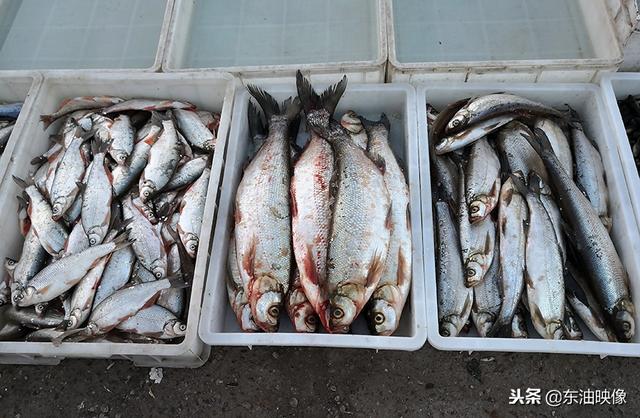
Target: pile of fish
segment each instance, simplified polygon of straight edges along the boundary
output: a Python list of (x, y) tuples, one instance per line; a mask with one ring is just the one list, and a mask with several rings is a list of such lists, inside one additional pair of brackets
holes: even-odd
[(15, 125), (17, 119), (22, 108), (22, 103), (8, 103), (4, 104), (0, 104), (0, 155), (3, 153)]
[(63, 341), (161, 342), (182, 337), (186, 334), (187, 292), (197, 251), (210, 173), (210, 159), (214, 152), (219, 115), (197, 110), (191, 103), (168, 100), (102, 97), (78, 97), (63, 101), (55, 113), (41, 117), (46, 129), (59, 118), (63, 121), (48, 150), (31, 161), (33, 166), (28, 179), (13, 178), (23, 190), (19, 197), (18, 222), (25, 241), (18, 259), (5, 260), (6, 278), (0, 284), (0, 335), (1, 340), (53, 341), (55, 345)]
[(629, 95), (627, 98), (618, 101), (618, 104), (632, 151), (636, 167), (640, 167), (640, 102), (639, 104), (640, 96), (633, 96)]
[[(255, 85), (247, 88), (263, 110), (269, 130), (264, 129), (261, 114), (251, 102), (249, 108), (249, 124), (252, 141), (262, 143), (245, 170), (235, 196), (234, 230), (229, 243), (227, 285), (231, 306), (243, 331), (277, 332), (281, 312), (285, 307), (297, 332), (316, 332), (320, 324), (330, 333), (346, 333), (364, 308), (372, 333), (389, 336), (397, 329), (411, 283), (411, 234), (409, 216), (409, 190), (403, 173), (388, 143), (389, 121), (384, 113), (377, 122), (368, 121), (349, 110), (339, 122), (331, 117), (347, 85), (346, 77), (319, 95), (299, 71), (297, 77), (298, 97), (280, 103)], [(292, 157), (292, 148), (297, 138), (301, 108), (311, 135), (301, 152)]]
[(427, 114), (430, 133), (437, 263), (437, 283), (440, 332), (442, 336), (457, 336), (465, 329), (470, 315), (479, 336), (528, 337), (527, 315), (540, 336), (549, 339), (583, 339), (578, 318), (598, 340), (628, 342), (633, 338), (635, 309), (631, 299), (628, 276), (609, 234), (608, 193), (602, 160), (596, 144), (589, 139), (573, 109), (561, 111), (516, 95), (497, 93), (454, 102), (438, 113), (428, 105)]

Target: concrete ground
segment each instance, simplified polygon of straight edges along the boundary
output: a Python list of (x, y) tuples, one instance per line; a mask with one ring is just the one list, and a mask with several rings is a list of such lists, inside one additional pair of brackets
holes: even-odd
[[(164, 369), (161, 383), (154, 383), (150, 378), (150, 368), (136, 368), (129, 361), (81, 360), (66, 360), (57, 366), (0, 366), (0, 417), (49, 417), (72, 416), (103, 417), (152, 416), (303, 416), (307, 417), (342, 416), (354, 417), (429, 416), (519, 417), (528, 416), (637, 416), (640, 406), (640, 361), (636, 359), (559, 355), (443, 352), (426, 347), (417, 352), (381, 352), (339, 349), (245, 348), (215, 348), (205, 366), (198, 369)], [(626, 404), (598, 406), (588, 405), (566, 405), (552, 408), (544, 406), (508, 405), (511, 389), (541, 388), (543, 395), (549, 390), (587, 390), (622, 389), (626, 391)]]

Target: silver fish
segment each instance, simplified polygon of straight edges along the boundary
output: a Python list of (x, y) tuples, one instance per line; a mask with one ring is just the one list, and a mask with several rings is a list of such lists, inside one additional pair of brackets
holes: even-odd
[(177, 225), (177, 229), (182, 242), (188, 253), (194, 259), (196, 256), (199, 245), (201, 228), (203, 219), (210, 173), (210, 169), (206, 168), (198, 179), (186, 190), (180, 206), (180, 217)]
[(542, 130), (547, 136), (556, 155), (560, 161), (561, 165), (565, 170), (569, 176), (573, 176), (574, 165), (572, 155), (571, 149), (568, 138), (565, 135), (561, 127), (552, 120), (543, 118), (536, 120), (534, 127)]
[(582, 193), (561, 165), (544, 133), (540, 130), (536, 130), (535, 138), (531, 138), (532, 145), (540, 154), (550, 175), (551, 183), (563, 213), (563, 218), (567, 223), (572, 231), (572, 240), (582, 263), (598, 298), (603, 308), (613, 323), (618, 339), (624, 341), (628, 341), (632, 339), (635, 332), (635, 308), (630, 297), (628, 276), (605, 226), (601, 223), (600, 219), (589, 201)]
[(216, 138), (212, 131), (210, 131), (196, 112), (189, 110), (175, 109), (173, 113), (176, 119), (178, 127), (184, 135), (186, 139), (192, 146), (208, 151), (213, 151), (215, 148)]
[(74, 329), (79, 327), (86, 321), (90, 314), (92, 309), (96, 292), (106, 266), (109, 260), (109, 256), (105, 256), (97, 262), (97, 263), (78, 283), (74, 288), (70, 301), (70, 306), (69, 313), (66, 324), (68, 329)]
[(480, 336), (486, 337), (489, 331), (497, 321), (501, 306), (500, 282), (501, 282), (500, 262), (498, 246), (495, 246), (493, 261), (489, 270), (488, 270), (484, 279), (481, 283), (473, 288), (473, 304), (471, 312), (471, 317)]
[(553, 196), (545, 193), (541, 193), (540, 198), (552, 222), (556, 235), (556, 239), (560, 248), (563, 261), (566, 261), (567, 253), (564, 233), (563, 228), (564, 222), (557, 204)]
[[(185, 290), (182, 288), (172, 288), (162, 290), (156, 304), (165, 308), (177, 316), (182, 315), (185, 303)], [(182, 268), (179, 246), (179, 243), (173, 243), (167, 252), (168, 268), (168, 275), (171, 277), (176, 277), (181, 274)]]
[(89, 245), (93, 246), (102, 243), (108, 231), (111, 218), (111, 207), (113, 192), (111, 181), (111, 176), (105, 165), (105, 152), (99, 152), (94, 155), (94, 158), (90, 166), (88, 176), (82, 187), (82, 202), (81, 219), (83, 227), (88, 237)]
[(130, 196), (123, 201), (123, 212), (125, 221), (128, 222), (127, 229), (129, 238), (132, 242), (132, 247), (139, 261), (158, 279), (166, 277), (167, 269), (167, 264), (166, 251), (158, 228), (150, 222), (140, 210), (133, 204)]
[(609, 201), (608, 190), (603, 164), (599, 151), (585, 134), (580, 125), (574, 124), (572, 131), (572, 144), (576, 163), (575, 172), (575, 177), (576, 183), (586, 195), (605, 227), (610, 231), (612, 224), (608, 212)]
[(89, 240), (83, 226), (81, 222), (77, 222), (72, 229), (65, 244), (64, 251), (64, 255), (66, 256), (80, 252), (86, 249), (90, 246)]
[(236, 244), (236, 239), (233, 233), (229, 242), (229, 248), (227, 258), (226, 280), (225, 282), (230, 304), (242, 331), (249, 332), (258, 331), (259, 327), (254, 322), (249, 301), (248, 295), (245, 290), (249, 284), (244, 282), (239, 270), (237, 261)]
[(118, 197), (122, 196), (138, 179), (138, 176), (142, 173), (148, 162), (151, 148), (157, 139), (163, 128), (154, 126), (144, 140), (136, 143), (130, 156), (128, 165), (118, 165), (112, 172), (112, 183), (115, 195)]
[(180, 159), (180, 145), (175, 127), (171, 120), (163, 120), (163, 130), (157, 141), (150, 148), (148, 162), (139, 181), (140, 197), (144, 202), (149, 199), (163, 188), (168, 183), (174, 172)]
[(299, 272), (295, 270), (285, 301), (285, 307), (296, 332), (303, 332), (312, 333), (316, 331), (318, 326), (318, 317), (313, 307), (306, 296), (300, 280)]
[(164, 186), (163, 191), (169, 191), (181, 188), (194, 182), (204, 171), (207, 164), (207, 157), (199, 157), (190, 160), (184, 164), (178, 167), (168, 183)]
[(25, 188), (25, 192), (29, 199), (29, 204), (27, 212), (31, 221), (33, 231), (46, 251), (52, 255), (58, 255), (64, 249), (64, 245), (68, 238), (68, 234), (63, 224), (57, 221), (53, 220), (53, 213), (49, 204), (35, 186), (29, 186)]
[(57, 111), (51, 114), (43, 115), (40, 118), (46, 128), (59, 118), (75, 111), (87, 109), (96, 109), (123, 102), (123, 99), (107, 96), (84, 96), (82, 97), (77, 97), (62, 101)]
[(459, 186), (458, 171), (455, 163), (446, 155), (438, 155), (434, 152), (430, 153), (431, 163), (431, 170), (432, 188), (439, 191), (443, 198), (453, 206), (457, 204), (459, 193)]
[(289, 284), (292, 254), (291, 241), (291, 214), (289, 196), (290, 174), (290, 163), (288, 133), (290, 123), (299, 113), (299, 100), (286, 101), (281, 108), (271, 96), (257, 87), (250, 86), (249, 91), (261, 106), (267, 117), (269, 125), (269, 136), (247, 168), (237, 190), (235, 200), (235, 231), (238, 265), (243, 281), (248, 286), (245, 290), (249, 297), (253, 317), (256, 324), (264, 331), (271, 332), (278, 330), (279, 318)]
[(38, 315), (33, 309), (25, 308), (17, 308), (13, 306), (9, 306), (3, 313), (4, 317), (9, 321), (29, 328), (33, 328), (37, 329), (55, 327), (60, 325), (64, 319), (63, 315), (52, 312), (48, 312), (44, 315)]
[(532, 135), (530, 129), (525, 125), (518, 121), (513, 121), (506, 125), (497, 133), (496, 140), (497, 147), (503, 158), (508, 164), (510, 173), (514, 174), (520, 172), (526, 180), (529, 176), (530, 171), (536, 172), (542, 179), (546, 183), (548, 183), (548, 174), (544, 165), (539, 156), (531, 146), (523, 135), (524, 134)]
[(55, 178), (52, 185), (51, 196), (53, 219), (57, 220), (61, 219), (64, 213), (70, 208), (74, 201), (79, 190), (78, 184), (82, 179), (85, 173), (86, 164), (80, 152), (80, 147), (84, 140), (82, 136), (84, 131), (78, 127), (73, 140), (62, 156), (55, 173)]
[(563, 116), (561, 112), (545, 105), (516, 95), (505, 93), (496, 93), (482, 96), (472, 99), (457, 112), (447, 124), (446, 131), (449, 133), (459, 132), (477, 123), (488, 119), (507, 114), (528, 115), (535, 115), (550, 116), (560, 118)]
[(158, 305), (153, 305), (139, 311), (134, 315), (117, 325), (117, 329), (123, 331), (146, 336), (163, 339), (172, 339), (186, 335), (187, 325), (184, 323), (168, 310)]
[(389, 128), (389, 121), (384, 113), (379, 122), (373, 122), (361, 119), (369, 139), (368, 152), (371, 158), (384, 166), (383, 178), (391, 200), (390, 218), (391, 230), (388, 254), (384, 263), (383, 271), (377, 287), (370, 299), (368, 313), (370, 328), (380, 335), (391, 335), (397, 329), (410, 289), (412, 274), (412, 238), (409, 202), (409, 188), (406, 182), (404, 174), (398, 163), (388, 142)]
[(24, 241), (20, 258), (14, 268), (13, 273), (13, 281), (14, 289), (26, 286), (29, 281), (43, 268), (47, 260), (47, 252), (43, 247), (33, 227), (32, 227), (27, 234)]
[(486, 137), (475, 142), (472, 146), (470, 151), (469, 158), (465, 171), (465, 192), (466, 200), (469, 210), (471, 224), (477, 222), (486, 218), (496, 206), (499, 198), (501, 181), (500, 180), (500, 162), (494, 150), (488, 142)]
[(450, 135), (441, 138), (435, 146), (435, 150), (438, 155), (444, 154), (461, 149), (469, 145), (493, 132), (512, 121), (515, 119), (515, 115), (504, 115), (482, 121), (470, 127), (466, 130)]
[(436, 272), (440, 334), (446, 337), (456, 337), (465, 325), (471, 312), (473, 303), (473, 289), (465, 286), (464, 272), (459, 239), (448, 203), (441, 201), (436, 201), (435, 205), (436, 213), (436, 246), (437, 250)]
[(17, 289), (12, 296), (13, 303), (20, 307), (29, 306), (42, 302), (51, 301), (77, 284), (99, 261), (103, 257), (130, 243), (122, 241), (127, 237), (123, 236), (110, 242), (92, 247), (80, 252), (63, 258), (58, 261), (47, 266), (32, 278), (24, 288)]
[(121, 288), (129, 281), (136, 258), (131, 246), (127, 246), (113, 252), (103, 272), (94, 297), (93, 304), (96, 305)]
[(109, 148), (109, 153), (114, 160), (120, 165), (125, 164), (133, 149), (134, 143), (134, 132), (130, 118), (126, 115), (121, 115), (114, 119), (110, 132), (111, 140)]
[(111, 129), (113, 125), (114, 120), (103, 115), (95, 113), (90, 115), (92, 123), (92, 130), (94, 134), (94, 138), (101, 143), (105, 144), (110, 143), (112, 139), (111, 134)]
[(195, 105), (187, 102), (169, 100), (147, 99), (130, 99), (110, 106), (102, 110), (102, 114), (107, 114), (116, 113), (133, 110), (156, 111), (160, 111), (172, 109), (184, 109), (191, 110), (195, 109)]
[(366, 131), (361, 120), (356, 112), (349, 110), (341, 117), (340, 123), (348, 132), (353, 142), (361, 148), (365, 150), (367, 149), (369, 139)]

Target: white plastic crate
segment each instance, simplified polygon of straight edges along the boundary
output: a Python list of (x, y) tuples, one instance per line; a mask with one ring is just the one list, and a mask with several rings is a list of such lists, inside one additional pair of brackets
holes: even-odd
[(583, 0), (471, 0), (386, 0), (389, 42), (389, 68), (387, 78), (394, 81), (499, 81), (503, 82), (594, 81), (601, 72), (615, 71), (622, 59), (622, 54), (608, 8), (603, 1)]
[(223, 0), (176, 0), (163, 63), (163, 71), (217, 70), (230, 72), (242, 78), (275, 78), (282, 82), (292, 79), (298, 69), (306, 73), (311, 72), (315, 75), (345, 73), (355, 82), (383, 82), (387, 53), (383, 0), (352, 0), (348, 1), (332, 0), (273, 0), (266, 2), (258, 0), (240, 0), (231, 2)]
[[(514, 93), (559, 108), (568, 104), (580, 114), (587, 135), (598, 143), (607, 178), (610, 200), (610, 215), (613, 221), (611, 236), (629, 275), (632, 297), (637, 307), (640, 307), (640, 261), (637, 255), (640, 250), (640, 235), (633, 211), (619, 152), (621, 148), (620, 140), (613, 132), (607, 116), (606, 106), (599, 88), (595, 84), (493, 83), (435, 83), (418, 85), (418, 124), (421, 144), (427, 144), (426, 102), (440, 108), (459, 99), (500, 91)], [(428, 342), (439, 350), (529, 352), (590, 354), (640, 357), (640, 333), (636, 333), (632, 343), (613, 343), (596, 341), (584, 324), (580, 324), (586, 340), (581, 341), (559, 340), (545, 340), (540, 338), (530, 326), (530, 339), (482, 338), (476, 336), (444, 337), (440, 335), (438, 323), (437, 290), (433, 263), (426, 265), (427, 295)], [(434, 245), (428, 147), (421, 146), (421, 170), (422, 202), (425, 260), (433, 260), (435, 256)], [(640, 324), (640, 309), (636, 309), (635, 321)]]
[[(205, 343), (212, 345), (259, 346), (309, 346), (412, 350), (418, 350), (426, 341), (424, 280), (422, 242), (422, 227), (420, 213), (420, 182), (418, 158), (418, 137), (416, 133), (415, 106), (415, 91), (411, 86), (402, 84), (349, 84), (345, 93), (339, 103), (336, 115), (341, 115), (350, 108), (369, 118), (378, 118), (381, 112), (386, 112), (391, 122), (390, 140), (393, 150), (404, 168), (409, 182), (412, 226), (413, 259), (411, 292), (403, 313), (400, 325), (394, 336), (381, 336), (369, 335), (363, 314), (354, 323), (352, 334), (342, 335), (320, 332), (312, 334), (295, 333), (285, 312), (280, 317), (280, 331), (276, 333), (245, 333), (240, 330), (235, 316), (230, 306), (225, 285), (228, 243), (233, 223), (233, 213), (235, 194), (247, 161), (250, 144), (247, 122), (247, 107), (250, 96), (244, 89), (236, 93), (232, 125), (220, 198), (219, 212), (216, 223), (214, 240), (200, 325), (200, 336)], [(280, 101), (288, 97), (297, 95), (295, 85), (292, 81), (287, 85), (269, 86), (267, 91)]]
[(0, 70), (110, 70), (119, 69), (156, 71), (160, 69), (166, 36), (173, 6), (173, 0), (24, 0), (0, 0)]
[(640, 95), (640, 74), (634, 73), (612, 73), (602, 77), (601, 84), (607, 109), (612, 125), (612, 135), (616, 137), (616, 143), (619, 145), (618, 152), (622, 162), (622, 166), (628, 188), (630, 193), (632, 206), (636, 221), (640, 226), (640, 180), (625, 127), (617, 104), (617, 100), (624, 99), (629, 95)]
[(35, 73), (27, 74), (20, 72), (0, 72), (0, 102), (23, 102), (23, 106), (10, 137), (5, 148), (5, 152), (0, 156), (0, 182), (3, 178), (10, 158), (10, 144), (15, 142), (24, 126), (28, 113), (32, 107), (33, 102), (42, 83), (42, 75)]
[(28, 114), (21, 134), (7, 151), (13, 153), (4, 180), (0, 186), (0, 210), (8, 217), (0, 225), (0, 234), (3, 240), (0, 249), (0, 259), (19, 257), (23, 240), (19, 231), (16, 217), (17, 203), (15, 197), (21, 191), (11, 178), (11, 174), (25, 179), (31, 166), (28, 161), (50, 148), (49, 135), (63, 123), (63, 117), (45, 132), (39, 120), (39, 115), (53, 112), (63, 99), (82, 95), (113, 95), (125, 97), (167, 98), (187, 100), (200, 108), (221, 113), (217, 145), (213, 161), (194, 275), (191, 286), (186, 338), (179, 344), (144, 344), (73, 342), (66, 342), (57, 347), (45, 342), (0, 342), (0, 363), (55, 364), (68, 357), (129, 359), (139, 366), (198, 367), (207, 360), (210, 348), (199, 339), (197, 326), (200, 315), (203, 289), (206, 276), (217, 197), (232, 109), (234, 88), (233, 78), (228, 74), (189, 74), (105, 73), (86, 75), (61, 75), (45, 79), (34, 103)]

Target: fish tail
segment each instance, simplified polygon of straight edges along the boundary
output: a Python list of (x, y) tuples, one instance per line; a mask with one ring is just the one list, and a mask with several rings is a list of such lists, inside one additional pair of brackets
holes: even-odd
[(511, 321), (507, 321), (507, 323), (503, 323), (502, 321), (496, 321), (492, 327), (491, 327), (487, 333), (487, 337), (492, 337), (507, 338), (511, 336)]
[(190, 284), (184, 281), (182, 274), (177, 275), (166, 278), (169, 282), (169, 287), (177, 289), (186, 288), (190, 287)]
[(280, 108), (277, 101), (268, 93), (259, 87), (254, 85), (248, 85), (247, 88), (249, 92), (255, 99), (258, 103), (262, 109), (265, 115), (268, 121), (272, 116), (280, 114)]
[(14, 181), (20, 188), (25, 189), (30, 186), (30, 183), (21, 178), (18, 177), (14, 175), (12, 175), (12, 177)]
[(74, 329), (66, 331), (53, 339), (52, 340), (53, 345), (57, 347), (67, 338), (73, 335), (79, 334), (76, 341), (80, 341), (85, 339), (90, 336), (87, 328), (77, 328), (79, 329)]
[(248, 123), (250, 135), (251, 138), (255, 138), (258, 136), (262, 136), (267, 134), (267, 130), (260, 111), (253, 102), (249, 101), (248, 110)]
[(307, 113), (313, 110), (317, 110), (322, 108), (322, 103), (320, 97), (317, 93), (313, 88), (308, 79), (303, 76), (299, 69), (296, 74), (296, 84), (298, 93), (298, 97), (300, 98), (304, 111)]
[(130, 245), (132, 245), (132, 241), (128, 240), (128, 234), (127, 232), (123, 232), (115, 237), (111, 243), (115, 245), (115, 249), (112, 251), (116, 251), (118, 250), (126, 247)]
[(340, 82), (328, 87), (320, 96), (320, 102), (323, 108), (327, 110), (330, 114), (334, 113), (338, 103), (344, 93), (346, 89), (347, 83), (347, 77), (348, 76), (344, 75)]

